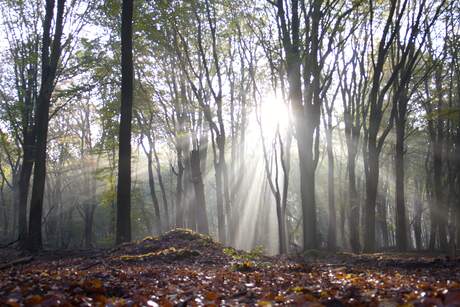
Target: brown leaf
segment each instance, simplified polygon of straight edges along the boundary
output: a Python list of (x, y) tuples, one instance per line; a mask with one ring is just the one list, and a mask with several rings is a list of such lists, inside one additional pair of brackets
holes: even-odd
[(36, 305), (40, 304), (43, 300), (43, 297), (39, 295), (33, 295), (28, 297), (27, 297), (25, 301), (26, 305)]
[(206, 292), (204, 296), (205, 300), (210, 301), (214, 301), (218, 299), (219, 297), (220, 296), (216, 293), (211, 291), (207, 291), (209, 292)]

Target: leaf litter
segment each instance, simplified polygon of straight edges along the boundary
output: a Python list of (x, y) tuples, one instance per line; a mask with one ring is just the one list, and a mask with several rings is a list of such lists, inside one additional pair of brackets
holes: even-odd
[(460, 260), (410, 254), (369, 254), (365, 255), (339, 254), (328, 254), (267, 257), (260, 253), (248, 253), (225, 247), (206, 236), (182, 229), (176, 229), (158, 237), (148, 237), (141, 241), (122, 245), (110, 250), (46, 252), (33, 258), (30, 262), (4, 266), (0, 271), (0, 306), (22, 306), (203, 306), (242, 305), (253, 306), (441, 306), (460, 306)]

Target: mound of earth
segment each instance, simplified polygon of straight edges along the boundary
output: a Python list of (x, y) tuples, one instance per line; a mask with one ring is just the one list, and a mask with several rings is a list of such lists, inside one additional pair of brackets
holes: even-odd
[(191, 264), (221, 265), (228, 264), (231, 259), (224, 251), (224, 247), (209, 236), (197, 233), (187, 229), (178, 228), (170, 231), (158, 237), (148, 237), (140, 241), (124, 244), (112, 250), (108, 256), (111, 260), (120, 261), (137, 262), (135, 261), (166, 263), (179, 261)]

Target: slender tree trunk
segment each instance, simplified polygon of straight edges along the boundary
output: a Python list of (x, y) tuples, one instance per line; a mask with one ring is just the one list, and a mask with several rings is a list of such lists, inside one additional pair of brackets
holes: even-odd
[(4, 238), (6, 238), (8, 234), (8, 212), (7, 203), (5, 200), (4, 189), (5, 183), (5, 179), (2, 177), (0, 185), (0, 208), (2, 212), (3, 221), (2, 225), (3, 224), (2, 234)]
[(175, 220), (176, 227), (184, 227), (184, 209), (183, 205), (184, 197), (183, 180), (184, 174), (184, 167), (182, 163), (182, 150), (179, 148), (177, 148), (177, 164), (178, 168), (177, 172), (176, 193), (175, 205), (176, 209)]
[(340, 168), (339, 179), (340, 177), (339, 184), (339, 198), (340, 200), (339, 205), (340, 203), (339, 212), (339, 231), (341, 246), (343, 249), (347, 248), (346, 235), (346, 204), (347, 194), (345, 190), (345, 185), (342, 179), (343, 177), (344, 179), (343, 172), (343, 163)]
[(159, 203), (156, 193), (155, 188), (154, 176), (153, 172), (153, 168), (152, 163), (153, 165), (152, 152), (152, 148), (151, 143), (149, 149), (147, 152), (148, 174), (149, 188), (154, 210), (155, 219), (155, 223), (154, 227), (156, 230), (156, 234), (157, 234), (161, 233), (162, 229), (163, 229), (160, 212)]
[[(460, 245), (460, 201), (458, 198), (456, 201), (456, 218), (455, 216), (456, 222), (456, 247), (459, 247)], [(457, 180), (460, 182), (460, 181), (458, 178)]]
[(227, 238), (226, 233), (226, 223), (224, 207), (223, 185), (222, 170), (222, 166), (220, 162), (216, 162), (214, 167), (215, 169), (216, 191), (217, 214), (218, 222), (218, 238), (221, 243), (225, 243)]
[(156, 164), (156, 170), (158, 181), (160, 188), (161, 191), (163, 204), (165, 212), (165, 222), (161, 224), (164, 226), (163, 232), (169, 229), (170, 220), (169, 209), (167, 198), (166, 190), (164, 185), (163, 178), (161, 172), (161, 166), (157, 151), (156, 152), (155, 144), (153, 141), (152, 146), (153, 152)]
[(209, 234), (209, 228), (206, 209), (206, 204), (204, 188), (203, 180), (200, 165), (201, 158), (200, 155), (200, 149), (195, 149), (190, 152), (191, 171), (191, 175), (194, 188), (195, 195), (196, 201), (196, 206), (195, 211), (191, 213), (196, 215), (197, 229), (199, 233)]
[(389, 239), (388, 222), (387, 224), (388, 218), (388, 212), (387, 208), (388, 198), (388, 182), (386, 182), (378, 195), (377, 200), (378, 198), (377, 205), (378, 217), (379, 221), (378, 225), (380, 229), (382, 236), (382, 247), (385, 248), (389, 247), (390, 244)]
[(332, 127), (329, 127), (326, 131), (327, 148), (328, 162), (328, 199), (329, 215), (328, 236), (327, 245), (329, 250), (333, 251), (336, 250), (337, 241), (336, 236), (336, 226), (337, 220), (336, 216), (335, 199), (335, 187), (334, 178), (335, 174), (334, 165), (334, 158), (332, 144)]
[(25, 247), (27, 238), (27, 209), (28, 199), (30, 184), (30, 179), (32, 174), (33, 166), (33, 155), (31, 146), (34, 146), (28, 142), (32, 138), (27, 138), (25, 141), (23, 153), (23, 159), (21, 167), (19, 176), (18, 193), (19, 200), (18, 205), (18, 215), (19, 237), (19, 242), (20, 246)]
[[(457, 193), (460, 191), (460, 123), (457, 123), (456, 136), (455, 143), (456, 149), (455, 156), (456, 156), (455, 160), (456, 170), (457, 170), (456, 174), (457, 178), (456, 185), (453, 189), (456, 189)], [(456, 197), (458, 199), (454, 200), (455, 212), (455, 218), (456, 234), (455, 232), (456, 240), (456, 248), (460, 247), (460, 197)], [(458, 84), (457, 83), (457, 88), (459, 92), (459, 98), (460, 96), (460, 78)], [(459, 74), (460, 76), (460, 71)]]
[[(219, 161), (219, 170), (221, 179), (220, 183), (221, 187), (221, 192), (223, 195), (223, 209), (224, 227), (223, 231), (225, 232), (225, 242), (232, 242), (234, 237), (234, 230), (228, 227), (233, 224), (231, 220), (232, 216), (231, 208), (230, 189), (230, 184), (225, 153), (226, 141), (223, 119), (222, 116), (218, 116), (219, 119), (220, 131), (219, 137), (217, 138), (217, 142)], [(217, 186), (217, 180), (216, 183)]]
[(287, 252), (287, 239), (285, 217), (285, 211), (282, 205), (281, 199), (280, 198), (278, 194), (278, 198), (276, 200), (277, 205), (276, 208), (278, 226), (279, 244), (279, 253), (282, 254), (286, 254)]
[(414, 210), (414, 221), (413, 225), (414, 231), (415, 245), (417, 250), (421, 250), (423, 249), (422, 238), (422, 220), (423, 206), (421, 194), (421, 187), (420, 185), (416, 180), (415, 185)]
[(120, 125), (119, 132), (119, 153), (118, 174), (117, 197), (117, 220), (116, 243), (119, 244), (131, 241), (131, 128), (132, 116), (133, 94), (133, 86), (134, 76), (133, 72), (132, 35), (133, 5), (134, 0), (123, 0), (122, 7), (121, 44), (121, 52), (122, 56), (121, 65), (122, 78), (121, 91)]
[(151, 235), (155, 233), (154, 227), (152, 226), (152, 222), (149, 214), (145, 207), (145, 205), (143, 201), (141, 201), (140, 204), (140, 210), (142, 214), (142, 219), (145, 225), (148, 235)]
[(189, 137), (185, 137), (183, 138), (184, 164), (184, 180), (183, 184), (185, 197), (183, 198), (184, 222), (185, 227), (195, 231), (197, 230), (196, 213), (196, 199), (193, 181), (191, 166), (191, 142)]
[(396, 246), (399, 251), (407, 251), (407, 236), (406, 213), (405, 207), (404, 184), (404, 148), (405, 126), (405, 121), (403, 118), (399, 118), (396, 122), (396, 137), (395, 160), (395, 170), (396, 206)]
[(427, 154), (427, 159), (425, 164), (426, 178), (426, 183), (425, 181), (426, 189), (427, 199), (429, 199), (429, 212), (430, 226), (429, 231), (428, 242), (427, 246), (430, 251), (434, 251), (436, 243), (436, 234), (437, 224), (435, 202), (434, 194), (433, 189), (433, 179), (431, 175), (431, 170), (428, 163), (431, 152), (431, 157), (433, 156), (432, 154), (434, 151), (435, 142), (434, 141), (434, 136), (430, 131), (430, 143), (431, 143), (430, 153)]
[(444, 206), (443, 201), (442, 173), (442, 145), (438, 144), (434, 149), (433, 158), (433, 179), (434, 189), (435, 207), (434, 212), (436, 224), (435, 224), (437, 236), (439, 240), (439, 246), (442, 250), (446, 251), (448, 247), (447, 244), (446, 220), (444, 217), (447, 213)]
[(358, 194), (356, 185), (355, 164), (355, 157), (357, 156), (350, 151), (356, 151), (356, 149), (351, 147), (352, 145), (348, 147), (348, 185), (349, 199), (348, 198), (349, 205), (349, 215), (348, 222), (349, 220), (350, 240), (350, 244), (353, 252), (357, 253), (361, 250), (359, 233), (360, 223), (360, 210)]
[(281, 202), (281, 223), (282, 231), (280, 235), (284, 241), (284, 245), (282, 247), (280, 243), (280, 248), (283, 252), (287, 253), (289, 250), (288, 244), (289, 240), (288, 241), (287, 227), (286, 214), (288, 198), (289, 188), (289, 178), (291, 162), (291, 152), (292, 136), (293, 138), (292, 132), (289, 127), (289, 129), (287, 132), (285, 146), (283, 143), (280, 136), (280, 150), (281, 156), (280, 156), (283, 169), (283, 186)]
[(84, 244), (85, 248), (90, 249), (93, 247), (93, 231), (94, 217), (95, 205), (93, 204), (85, 204), (85, 218), (84, 239)]

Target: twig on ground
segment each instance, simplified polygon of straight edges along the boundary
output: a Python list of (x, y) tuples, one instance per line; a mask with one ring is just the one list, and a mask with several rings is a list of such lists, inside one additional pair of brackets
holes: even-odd
[(15, 240), (4, 245), (0, 245), (0, 249), (6, 248), (18, 242), (19, 240), (19, 238)]
[(9, 262), (2, 265), (0, 265), (0, 270), (2, 270), (16, 265), (25, 264), (31, 262), (34, 258), (31, 256), (26, 256), (28, 257), (23, 257)]

